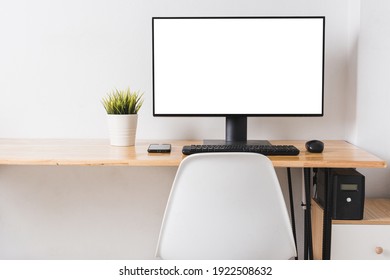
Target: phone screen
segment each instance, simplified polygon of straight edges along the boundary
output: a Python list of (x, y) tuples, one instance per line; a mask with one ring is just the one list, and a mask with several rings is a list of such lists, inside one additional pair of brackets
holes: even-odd
[(171, 150), (171, 145), (169, 144), (150, 144), (148, 150), (149, 153), (169, 153)]

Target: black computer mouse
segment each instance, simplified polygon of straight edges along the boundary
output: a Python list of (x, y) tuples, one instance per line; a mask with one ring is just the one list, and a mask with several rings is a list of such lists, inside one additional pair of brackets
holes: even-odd
[(311, 140), (307, 142), (306, 142), (305, 146), (308, 152), (315, 153), (321, 153), (323, 151), (324, 147), (324, 143), (322, 141), (316, 140)]

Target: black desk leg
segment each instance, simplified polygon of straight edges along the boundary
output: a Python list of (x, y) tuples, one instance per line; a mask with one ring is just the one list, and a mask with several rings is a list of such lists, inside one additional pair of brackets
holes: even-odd
[(313, 259), (312, 233), (311, 218), (311, 194), (310, 190), (311, 186), (311, 169), (309, 168), (304, 168), (304, 182), (305, 200), (304, 205), (305, 203), (304, 222), (305, 222), (304, 229), (304, 259), (307, 260)]
[[(290, 205), (291, 221), (293, 234), (295, 245), (296, 250), (297, 254), (298, 255), (298, 251), (296, 235), (296, 229), (295, 216), (294, 205), (293, 192), (291, 174), (291, 168), (287, 168), (288, 185), (289, 193), (289, 201)], [(298, 256), (296, 258), (295, 256), (295, 260), (298, 260)]]
[(331, 250), (331, 240), (332, 224), (333, 194), (333, 189), (330, 174), (331, 173), (329, 168), (325, 168), (325, 204), (323, 216), (323, 237), (322, 256), (323, 260), (330, 260)]

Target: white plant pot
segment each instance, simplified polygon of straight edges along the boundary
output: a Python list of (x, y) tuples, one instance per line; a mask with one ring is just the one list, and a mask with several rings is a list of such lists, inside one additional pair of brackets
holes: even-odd
[(108, 114), (108, 123), (110, 140), (110, 144), (114, 146), (134, 146), (135, 144), (138, 114), (118, 115), (112, 114)]

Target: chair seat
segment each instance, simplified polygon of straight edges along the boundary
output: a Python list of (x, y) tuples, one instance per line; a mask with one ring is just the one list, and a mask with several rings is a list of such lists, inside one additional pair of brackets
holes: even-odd
[(163, 259), (289, 259), (296, 256), (295, 245), (287, 209), (273, 165), (268, 158), (260, 154), (244, 153), (210, 153), (191, 155), (184, 159), (178, 169), (168, 201), (160, 233), (156, 256)]

